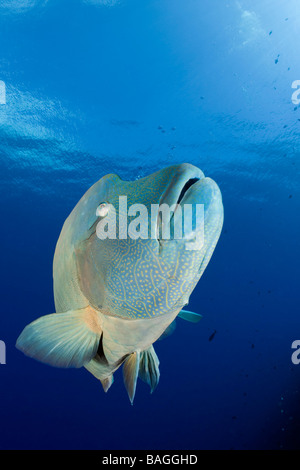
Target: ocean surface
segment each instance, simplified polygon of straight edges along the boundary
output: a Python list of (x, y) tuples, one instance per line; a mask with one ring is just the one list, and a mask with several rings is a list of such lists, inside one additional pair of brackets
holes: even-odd
[[(300, 165), (300, 106), (292, 100), (292, 83), (300, 78), (299, 44), (300, 34), (300, 6), (297, 0), (114, 0), (5, 0), (0, 2), (0, 80), (5, 84), (6, 98), (0, 92), (1, 266), (1, 296), (0, 339), (6, 343), (6, 364), (0, 365), (0, 449), (300, 449), (300, 366), (291, 361), (293, 341), (300, 339), (299, 297), (300, 225), (299, 171)], [(143, 177), (168, 165), (191, 162), (216, 181), (222, 191), (225, 215), (224, 227), (213, 257), (190, 299), (189, 309), (202, 314), (204, 319), (196, 325), (181, 321), (173, 335), (156, 345), (161, 371), (160, 383), (152, 396), (143, 381), (138, 383), (134, 406), (130, 406), (120, 369), (110, 390), (105, 395), (99, 382), (84, 369), (71, 370), (54, 369), (26, 357), (15, 348), (15, 341), (25, 325), (38, 317), (54, 311), (52, 272), (53, 253), (63, 222), (85, 191), (106, 173), (116, 173), (125, 181)]]

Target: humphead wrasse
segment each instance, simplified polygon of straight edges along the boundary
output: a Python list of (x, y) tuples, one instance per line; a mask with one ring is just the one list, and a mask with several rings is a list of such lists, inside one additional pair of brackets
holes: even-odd
[[(148, 176), (133, 182), (122, 181), (117, 175), (109, 174), (103, 177), (85, 193), (64, 223), (55, 251), (53, 268), (55, 308), (57, 313), (43, 316), (26, 326), (17, 341), (17, 347), (28, 356), (56, 367), (84, 367), (100, 381), (105, 391), (112, 385), (114, 372), (122, 365), (124, 381), (131, 402), (133, 402), (138, 377), (150, 385), (153, 392), (159, 380), (159, 361), (152, 344), (159, 339), (167, 336), (174, 330), (176, 316), (196, 323), (202, 316), (182, 309), (188, 303), (190, 295), (203, 273), (211, 257), (221, 232), (223, 221), (223, 209), (221, 193), (217, 185), (212, 179), (205, 177), (201, 170), (190, 164), (182, 164), (168, 167)], [(139, 213), (141, 204), (150, 215), (152, 208), (158, 208), (157, 213), (149, 218), (148, 230), (142, 232), (141, 224), (135, 216)], [(97, 228), (102, 221), (115, 223), (115, 237), (100, 237)], [(124, 220), (119, 196), (125, 197), (128, 210), (128, 227), (124, 228)], [(198, 221), (194, 211), (187, 211), (187, 222), (183, 208), (197, 206), (203, 207), (202, 216)], [(177, 221), (182, 221), (182, 237), (175, 236), (174, 219), (178, 213)], [(162, 216), (162, 205), (175, 208), (167, 221)], [(161, 235), (166, 228), (170, 229), (168, 238)]]

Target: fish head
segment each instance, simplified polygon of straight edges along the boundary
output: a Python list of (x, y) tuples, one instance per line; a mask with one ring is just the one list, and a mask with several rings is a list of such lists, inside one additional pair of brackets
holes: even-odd
[(146, 177), (133, 181), (123, 181), (116, 175), (106, 175), (88, 191), (76, 207), (72, 219), (78, 276), (82, 292), (93, 306), (108, 315), (126, 318), (150, 318), (172, 312), (179, 312), (183, 306), (187, 304), (191, 293), (205, 269), (217, 243), (223, 223), (223, 207), (221, 193), (216, 183), (195, 166), (186, 163), (168, 167)]

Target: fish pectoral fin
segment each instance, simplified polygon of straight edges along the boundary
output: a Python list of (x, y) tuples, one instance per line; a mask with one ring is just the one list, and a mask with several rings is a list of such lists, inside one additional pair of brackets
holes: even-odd
[(182, 309), (178, 315), (178, 317), (179, 317), (189, 322), (196, 323), (197, 323), (203, 318), (202, 315), (189, 311), (183, 310)]
[(141, 355), (139, 370), (139, 378), (140, 378), (149, 385), (151, 389), (151, 393), (154, 391), (158, 384), (160, 376), (159, 367), (159, 360), (152, 345), (150, 348), (142, 352)]
[(134, 396), (135, 396), (136, 386), (139, 371), (140, 357), (140, 351), (135, 351), (127, 357), (124, 363), (123, 368), (123, 374), (124, 382), (131, 404), (133, 404)]
[(46, 315), (39, 318), (25, 327), (25, 328), (17, 340), (16, 347), (26, 355), (37, 360), (56, 367), (68, 368), (70, 367), (79, 368), (85, 365), (96, 355), (102, 331), (97, 323), (97, 314), (89, 307), (83, 309), (71, 311), (64, 313)]

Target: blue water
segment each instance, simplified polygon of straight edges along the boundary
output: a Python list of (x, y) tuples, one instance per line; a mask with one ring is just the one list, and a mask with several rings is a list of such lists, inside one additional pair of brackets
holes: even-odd
[[(4, 449), (72, 448), (87, 449), (274, 449), (300, 448), (299, 403), (300, 367), (291, 362), (291, 343), (300, 338), (299, 302), (300, 200), (299, 196), (300, 108), (291, 102), (293, 80), (300, 80), (298, 47), (300, 36), (300, 9), (298, 0), (209, 0), (84, 0), (0, 0), (0, 79), (6, 84), (6, 104), (0, 104), (1, 252), (1, 298), (0, 339), (6, 342), (7, 365), (0, 365), (0, 447)], [(105, 173), (116, 173), (129, 180), (144, 176), (163, 167), (187, 161), (199, 167), (221, 187), (225, 211), (224, 228), (211, 262), (191, 297), (189, 308), (204, 315), (198, 326), (181, 322), (173, 335), (155, 346), (161, 363), (161, 380), (153, 396), (140, 380), (133, 408), (130, 404), (119, 371), (109, 392), (105, 395), (99, 383), (85, 370), (58, 370), (28, 359), (13, 346), (23, 327), (37, 317), (53, 312), (52, 263), (55, 245), (65, 219), (84, 192)]]

